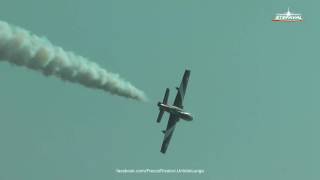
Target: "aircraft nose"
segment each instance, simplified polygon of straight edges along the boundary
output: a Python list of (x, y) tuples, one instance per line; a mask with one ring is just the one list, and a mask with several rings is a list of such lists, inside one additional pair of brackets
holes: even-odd
[(193, 116), (190, 114), (188, 114), (188, 116), (186, 118), (187, 121), (192, 121), (193, 120)]

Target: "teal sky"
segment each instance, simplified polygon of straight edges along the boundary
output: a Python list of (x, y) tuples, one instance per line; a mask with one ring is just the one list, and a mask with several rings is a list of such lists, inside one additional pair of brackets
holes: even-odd
[[(138, 102), (62, 81), (54, 77), (44, 77), (40, 73), (0, 62), (0, 180), (35, 180), (140, 179), (177, 179), (262, 180), (277, 179), (282, 180), (319, 179), (320, 146), (319, 142), (320, 72), (319, 44), (320, 40), (319, 1), (313, 0), (306, 1), (288, 0), (254, 1), (164, 0), (160, 1), (146, 0), (127, 1), (123, 0), (57, 0), (53, 1), (33, 0), (22, 1), (14, 0), (2, 0), (0, 8), (1, 20), (23, 27), (38, 35), (47, 37), (52, 43), (87, 57), (109, 70), (118, 73), (146, 93), (151, 101), (147, 103)], [(166, 155), (159, 153), (163, 135), (160, 131), (165, 128), (168, 115), (164, 116), (161, 124), (155, 123), (158, 110), (155, 103), (162, 99), (166, 87), (171, 88), (170, 103), (175, 95), (175, 87), (179, 84), (185, 68), (191, 68), (191, 76), (184, 103), (186, 110), (195, 115), (194, 122), (179, 122)], [(180, 174), (116, 174), (116, 168), (141, 169), (170, 169), (175, 168), (204, 169), (205, 173), (201, 175)], [(271, 23), (275, 13), (285, 12), (289, 6), (293, 12), (304, 14), (305, 21), (301, 23)]]

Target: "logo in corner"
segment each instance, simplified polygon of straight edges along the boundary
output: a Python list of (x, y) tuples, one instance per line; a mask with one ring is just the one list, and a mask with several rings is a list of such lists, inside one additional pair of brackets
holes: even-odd
[(271, 21), (276, 22), (303, 22), (303, 16), (301, 14), (295, 13), (290, 12), (290, 9), (288, 8), (287, 12), (283, 13), (277, 13), (273, 20)]

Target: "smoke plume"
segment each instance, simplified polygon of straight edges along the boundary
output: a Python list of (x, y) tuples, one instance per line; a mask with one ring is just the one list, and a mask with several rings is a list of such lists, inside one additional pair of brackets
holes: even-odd
[(103, 90), (112, 94), (143, 101), (147, 99), (143, 92), (136, 88), (128, 82), (119, 77), (119, 75), (107, 71), (95, 63), (90, 61), (84, 57), (77, 55), (72, 52), (64, 50), (60, 47), (52, 45), (46, 38), (39, 37), (21, 28), (13, 26), (0, 20), (0, 61), (8, 61), (8, 62), (19, 66), (23, 66), (31, 69), (39, 71), (48, 76), (53, 75), (67, 81), (81, 84), (87, 87), (99, 89)]

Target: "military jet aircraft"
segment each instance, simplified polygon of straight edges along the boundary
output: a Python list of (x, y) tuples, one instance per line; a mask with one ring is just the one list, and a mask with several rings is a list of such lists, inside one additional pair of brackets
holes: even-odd
[(190, 70), (185, 70), (182, 81), (179, 88), (178, 86), (177, 89), (177, 94), (174, 101), (173, 105), (171, 105), (167, 104), (168, 99), (169, 95), (169, 88), (167, 88), (162, 102), (158, 102), (159, 111), (160, 111), (158, 115), (157, 121), (159, 124), (165, 111), (169, 113), (170, 114), (166, 130), (161, 131), (164, 133), (164, 137), (160, 152), (165, 153), (167, 149), (172, 136), (177, 122), (181, 119), (188, 121), (194, 120), (191, 114), (183, 110), (183, 100), (185, 95), (188, 82), (190, 74)]

